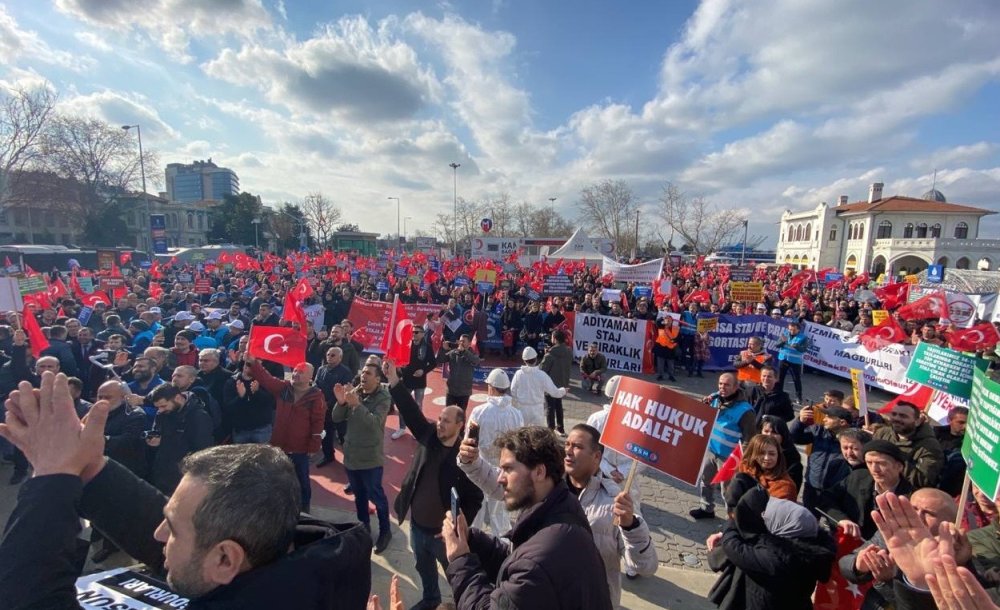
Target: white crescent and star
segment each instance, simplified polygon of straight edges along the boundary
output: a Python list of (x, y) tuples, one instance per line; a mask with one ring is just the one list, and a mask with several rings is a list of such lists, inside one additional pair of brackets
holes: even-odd
[(413, 326), (413, 321), (408, 318), (397, 323), (395, 331), (395, 340), (398, 344), (403, 343), (402, 335), (406, 328)]
[(984, 333), (980, 330), (973, 330), (967, 335), (969, 339), (972, 343), (977, 344), (982, 343), (985, 339)]
[(287, 344), (285, 344), (283, 340), (283, 336), (279, 334), (273, 334), (266, 336), (263, 342), (263, 348), (266, 353), (271, 354), (278, 354), (279, 351), (275, 351), (271, 349), (271, 344), (273, 340), (277, 338), (282, 340), (282, 344), (280, 348), (280, 353), (281, 352), (288, 352), (289, 348)]

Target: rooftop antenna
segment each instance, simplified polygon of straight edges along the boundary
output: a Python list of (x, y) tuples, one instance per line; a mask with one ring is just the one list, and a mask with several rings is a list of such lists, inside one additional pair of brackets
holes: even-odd
[(936, 179), (937, 169), (935, 168), (933, 172), (933, 174), (932, 190), (936, 190)]

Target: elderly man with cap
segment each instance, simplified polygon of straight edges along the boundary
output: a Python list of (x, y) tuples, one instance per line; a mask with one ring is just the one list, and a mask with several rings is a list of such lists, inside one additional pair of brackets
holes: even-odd
[[(518, 429), (524, 425), (522, 413), (512, 406), (510, 394), (510, 381), (507, 374), (502, 369), (494, 368), (486, 379), (488, 400), (473, 409), (466, 435), (478, 438), (483, 458), (493, 466), (499, 465), (500, 451), (494, 444), (494, 440), (506, 431)], [(501, 500), (486, 499), (486, 508), (471, 525), (483, 529), (488, 522), (493, 533), (498, 536), (504, 535), (511, 528), (511, 516)]]
[(894, 444), (885, 440), (873, 439), (863, 446), (863, 457), (866, 468), (854, 470), (843, 480), (825, 491), (820, 502), (820, 508), (838, 521), (838, 526), (848, 534), (866, 540), (872, 537), (877, 531), (877, 527), (871, 516), (872, 511), (876, 510), (875, 497), (886, 492), (892, 492), (899, 496), (907, 496), (913, 491), (913, 487), (903, 476), (903, 470), (906, 459), (902, 451)]
[(546, 395), (561, 398), (568, 392), (567, 388), (557, 387), (549, 375), (538, 367), (538, 355), (535, 349), (529, 346), (524, 348), (522, 355), (523, 365), (515, 374), (511, 383), (510, 392), (512, 399), (513, 406), (521, 411), (525, 426), (546, 426), (544, 408)]

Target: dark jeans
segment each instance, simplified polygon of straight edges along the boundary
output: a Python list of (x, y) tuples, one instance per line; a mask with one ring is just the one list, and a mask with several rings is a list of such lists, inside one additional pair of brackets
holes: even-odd
[(357, 470), (346, 469), (348, 480), (353, 490), (356, 510), (358, 520), (370, 530), (370, 519), (368, 509), (369, 498), (375, 506), (379, 524), (380, 533), (390, 531), (389, 510), (388, 501), (382, 485), (383, 466), (369, 469)]
[(311, 494), (311, 482), (309, 476), (309, 455), (305, 453), (289, 453), (286, 455), (292, 460), (296, 475), (300, 484), (302, 512), (310, 512)]
[(564, 432), (564, 416), (562, 399), (553, 397), (546, 395), (546, 412), (547, 424), (550, 429), (558, 430), (560, 432)]
[(335, 442), (339, 442), (343, 446), (346, 433), (347, 425), (346, 421), (334, 423), (327, 417), (324, 424), (325, 435), (321, 442), (322, 451), (324, 458), (331, 461), (335, 459), (334, 448)]
[(460, 407), (464, 410), (468, 409), (467, 408), (470, 396), (457, 396), (449, 392), (446, 396), (446, 405), (449, 406), (456, 405)]
[(695, 339), (694, 334), (686, 334), (682, 332), (678, 337), (679, 360), (681, 364), (690, 374), (694, 366), (694, 355)]
[(784, 386), (786, 377), (789, 371), (791, 371), (792, 377), (797, 399), (801, 402), (803, 398), (803, 390), (801, 377), (803, 365), (790, 363), (782, 359), (779, 364), (779, 377), (777, 387), (779, 391), (784, 391)]
[(438, 563), (447, 570), (448, 562), (443, 539), (439, 537), (440, 529), (432, 530), (419, 526), (411, 521), (410, 544), (415, 557), (416, 568), (420, 578), (423, 592), (421, 603), (424, 607), (436, 607), (441, 601), (441, 594), (439, 586)]

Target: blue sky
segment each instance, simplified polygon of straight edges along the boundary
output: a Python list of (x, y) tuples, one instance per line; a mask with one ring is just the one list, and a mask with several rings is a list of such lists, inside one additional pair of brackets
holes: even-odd
[[(643, 2), (502, 0), (454, 3), (267, 0), (149, 0), (139, 12), (129, 0), (20, 0), (0, 3), (0, 85), (45, 84), (58, 92), (62, 110), (104, 118), (114, 124), (141, 123), (145, 146), (158, 150), (164, 163), (210, 158), (237, 171), (243, 187), (273, 204), (321, 192), (340, 206), (345, 220), (377, 232), (395, 231), (395, 204), (386, 197), (400, 197), (409, 227), (432, 231), (434, 215), (451, 210), (451, 161), (459, 161), (459, 195), (479, 201), (503, 194), (540, 205), (557, 196), (556, 208), (572, 219), (580, 188), (604, 178), (627, 180), (654, 227), (658, 197), (667, 180), (724, 208), (750, 213), (751, 232), (774, 240), (783, 209), (806, 209), (844, 194), (862, 200), (870, 182), (885, 181), (887, 193), (918, 196), (928, 189), (937, 168), (937, 186), (952, 201), (1000, 210), (1000, 8), (994, 0), (842, 0), (726, 0)], [(1000, 219), (990, 216), (981, 229), (982, 238), (1000, 235)]]

